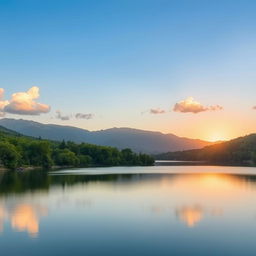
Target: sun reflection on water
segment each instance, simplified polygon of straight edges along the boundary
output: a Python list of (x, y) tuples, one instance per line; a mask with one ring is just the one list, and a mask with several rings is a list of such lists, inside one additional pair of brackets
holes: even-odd
[[(160, 200), (156, 200), (153, 204), (148, 207), (153, 214), (174, 214), (180, 222), (182, 222), (189, 228), (193, 228), (199, 225), (207, 216), (207, 221), (213, 217), (221, 217), (234, 215), (229, 209), (238, 205), (246, 204), (250, 198), (252, 191), (256, 189), (255, 184), (242, 176), (236, 175), (212, 173), (204, 173), (200, 174), (185, 174), (169, 176), (163, 176), (158, 182), (158, 192)], [(243, 212), (243, 207), (238, 210)]]

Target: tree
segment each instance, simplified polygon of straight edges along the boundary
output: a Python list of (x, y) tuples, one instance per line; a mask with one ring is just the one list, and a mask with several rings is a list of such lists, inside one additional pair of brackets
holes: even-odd
[(79, 162), (79, 166), (82, 167), (86, 167), (92, 164), (92, 158), (90, 156), (86, 155), (78, 155)]
[(252, 160), (255, 165), (256, 163), (256, 151), (254, 152), (252, 152)]
[(123, 149), (121, 152), (122, 164), (125, 165), (132, 165), (136, 164), (136, 163), (138, 159), (136, 159), (136, 155), (133, 153), (131, 149), (127, 148), (128, 149)]
[(28, 155), (30, 162), (31, 165), (36, 166), (41, 166), (45, 168), (47, 168), (51, 167), (53, 163), (51, 157), (51, 152), (50, 143), (46, 141), (33, 141), (28, 147)]
[(67, 149), (63, 149), (65, 150), (60, 150), (56, 153), (55, 160), (56, 164), (62, 166), (77, 166), (79, 165), (79, 161), (78, 157), (74, 153)]
[(0, 145), (0, 159), (2, 164), (6, 167), (12, 169), (16, 168), (20, 159), (20, 156), (15, 147), (15, 146), (7, 142), (1, 142)]
[(147, 166), (149, 165), (153, 165), (154, 163), (154, 158), (148, 155), (144, 154), (139, 154), (139, 163), (140, 161), (139, 165)]
[(67, 146), (65, 140), (63, 140), (59, 145), (59, 149), (65, 149)]

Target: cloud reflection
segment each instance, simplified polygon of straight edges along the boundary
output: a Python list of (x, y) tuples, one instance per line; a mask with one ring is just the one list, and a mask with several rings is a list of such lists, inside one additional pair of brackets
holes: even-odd
[(181, 220), (186, 223), (187, 226), (191, 228), (195, 226), (196, 224), (202, 220), (204, 213), (203, 209), (199, 206), (195, 205), (195, 206), (186, 207), (182, 207), (176, 210), (176, 214), (179, 218)]
[(7, 215), (6, 212), (5, 208), (1, 205), (0, 208), (0, 232), (3, 232), (3, 227), (4, 221)]
[(28, 233), (30, 237), (36, 238), (38, 236), (39, 232), (39, 227), (40, 217), (45, 216), (48, 214), (48, 210), (45, 208), (39, 206), (35, 206), (30, 204), (20, 204), (9, 210), (8, 211), (7, 207), (3, 206), (0, 207), (0, 232), (3, 232), (3, 225), (4, 221), (9, 221), (11, 224), (11, 226), (15, 231), (20, 232), (26, 232)]

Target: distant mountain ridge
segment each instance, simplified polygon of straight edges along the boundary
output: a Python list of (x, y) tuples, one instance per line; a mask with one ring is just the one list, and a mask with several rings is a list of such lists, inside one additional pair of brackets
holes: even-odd
[(213, 143), (197, 139), (192, 139), (181, 137), (171, 134), (164, 134), (160, 132), (155, 132), (129, 128), (114, 128), (96, 131), (90, 131), (83, 129), (70, 126), (65, 126), (50, 124), (46, 124), (20, 119), (11, 119), (5, 118), (0, 120), (0, 125), (6, 128), (28, 136), (39, 137), (45, 139), (61, 141), (63, 140), (72, 141), (79, 143), (83, 142), (100, 145), (116, 147), (120, 149), (129, 148), (136, 152), (141, 152), (151, 154), (156, 154), (171, 151), (176, 151), (202, 148), (209, 145), (213, 144)]
[(0, 126), (0, 132), (1, 132), (8, 135), (15, 135), (16, 136), (21, 135), (19, 133), (13, 130), (8, 129), (2, 126)]

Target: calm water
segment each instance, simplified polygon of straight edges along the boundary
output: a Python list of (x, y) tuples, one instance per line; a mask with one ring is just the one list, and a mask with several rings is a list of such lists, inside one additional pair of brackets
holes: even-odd
[(1, 255), (21, 256), (38, 255), (166, 255), (256, 255), (256, 175), (256, 168), (237, 167), (171, 166), (154, 166), (156, 167), (109, 168), (70, 170), (50, 173), (38, 171), (23, 173), (0, 173), (0, 241)]

